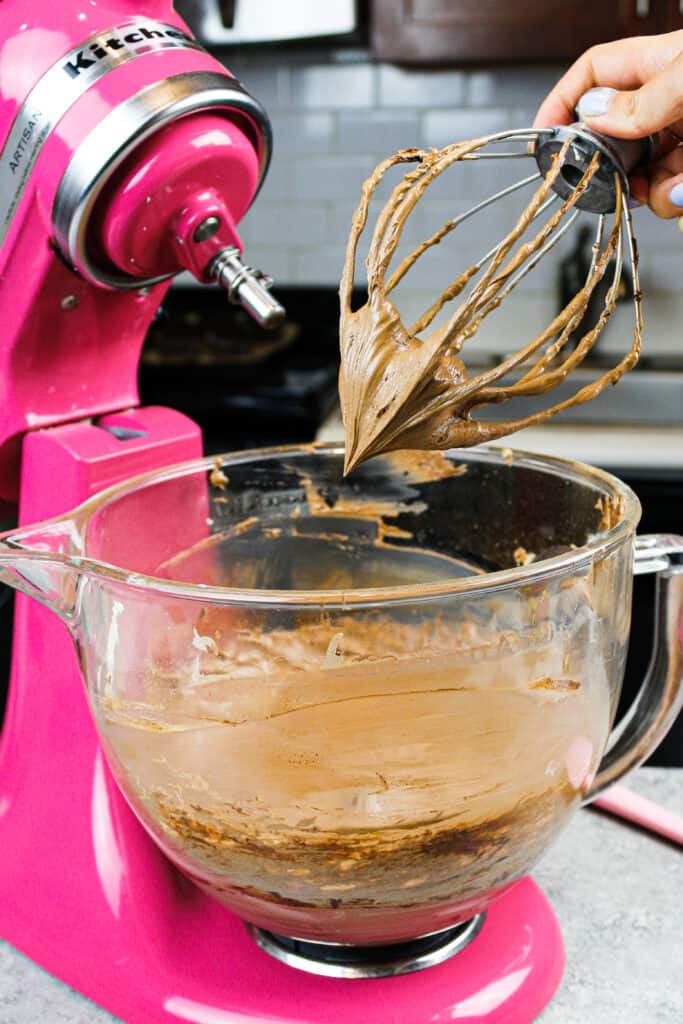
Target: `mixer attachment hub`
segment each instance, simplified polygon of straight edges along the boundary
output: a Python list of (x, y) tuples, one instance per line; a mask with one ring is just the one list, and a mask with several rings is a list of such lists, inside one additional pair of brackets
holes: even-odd
[(247, 266), (242, 261), (238, 247), (229, 246), (222, 250), (213, 261), (207, 273), (226, 289), (230, 303), (242, 306), (260, 326), (270, 329), (277, 327), (283, 320), (286, 314), (285, 309), (269, 292), (273, 280), (257, 269)]
[(627, 174), (638, 164), (649, 160), (654, 147), (654, 139), (622, 140), (607, 137), (588, 128), (582, 122), (539, 132), (534, 144), (534, 154), (539, 169), (544, 177), (551, 171), (554, 158), (565, 148), (561, 169), (552, 186), (554, 192), (563, 199), (570, 199), (597, 153), (599, 157), (596, 171), (575, 203), (576, 208), (597, 214), (613, 213), (617, 207), (618, 199), (615, 175), (619, 176), (624, 190), (628, 189)]
[(443, 962), (463, 950), (480, 933), (487, 915), (483, 913), (450, 928), (397, 943), (376, 946), (359, 946), (310, 941), (281, 935), (247, 924), (247, 929), (261, 949), (290, 966), (318, 975), (345, 978), (377, 978), (397, 976), (415, 972)]

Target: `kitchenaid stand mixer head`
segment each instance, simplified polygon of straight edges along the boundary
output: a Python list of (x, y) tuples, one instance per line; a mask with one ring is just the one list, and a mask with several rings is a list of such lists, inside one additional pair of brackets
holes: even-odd
[[(349, 237), (341, 286), (341, 363), (340, 392), (347, 447), (346, 471), (380, 451), (464, 447), (490, 441), (544, 421), (567, 407), (590, 401), (635, 365), (641, 346), (642, 320), (637, 251), (630, 214), (628, 176), (633, 167), (652, 158), (657, 140), (610, 140), (580, 122), (566, 127), (511, 130), (434, 150), (403, 150), (381, 162), (364, 185)], [(461, 352), (483, 322), (566, 236), (583, 211), (594, 226), (593, 255), (584, 285), (540, 333), (491, 368), (469, 374)], [(450, 283), (423, 314), (406, 328), (391, 295), (422, 256), (457, 228), (474, 216), (498, 218), (499, 207), (534, 185), (536, 190), (504, 237)], [(536, 172), (473, 204), (393, 264), (407, 219), (435, 180), (450, 168), (457, 177), (459, 161), (535, 161)], [(487, 405), (499, 406), (512, 398), (534, 399), (548, 394), (588, 357), (613, 312), (619, 295), (624, 258), (630, 262), (633, 279), (633, 339), (630, 347), (612, 368), (571, 396), (523, 417), (488, 421), (480, 415)], [(351, 305), (357, 246), (368, 219), (370, 201), (388, 169), (407, 162), (416, 164), (396, 186), (377, 217), (367, 255), (368, 302), (356, 310)], [(581, 324), (593, 291), (606, 274), (611, 279), (596, 323)], [(435, 329), (435, 318), (460, 295), (460, 305)], [(580, 338), (574, 347), (568, 344), (578, 332)], [(493, 229), (500, 236), (501, 228), (497, 218)], [(509, 321), (501, 333), (511, 333)]]
[(271, 151), (270, 125), (262, 107), (223, 66), (200, 47), (173, 10), (171, 0), (103, 0), (97, 3), (35, 3), (27, 15), (25, 3), (2, 4), (3, 74), (0, 102), (0, 295), (3, 301), (3, 336), (0, 348), (0, 499), (16, 501), (21, 439), (26, 431), (100, 415), (136, 405), (138, 357), (147, 330), (174, 275), (187, 270), (203, 283), (217, 282), (261, 324), (272, 328), (285, 316), (282, 306), (269, 294), (270, 279), (243, 262), (237, 224), (256, 196), (267, 170)]

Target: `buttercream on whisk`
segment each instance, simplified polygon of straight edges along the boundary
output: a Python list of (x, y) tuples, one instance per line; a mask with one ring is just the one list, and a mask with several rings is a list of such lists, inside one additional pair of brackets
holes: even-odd
[[(406, 328), (390, 294), (424, 252), (438, 243), (464, 219), (462, 215), (449, 221), (388, 272), (407, 219), (433, 180), (458, 161), (477, 158), (478, 152), (491, 143), (493, 136), (450, 145), (440, 150), (406, 149), (382, 161), (363, 185), (360, 203), (353, 217), (340, 289), (341, 309), (340, 328), (341, 366), (339, 388), (346, 443), (346, 473), (368, 458), (389, 450), (467, 447), (495, 439), (551, 417), (562, 409), (589, 401), (629, 370), (639, 357), (642, 324), (638, 293), (636, 297), (636, 321), (632, 346), (613, 368), (565, 400), (520, 419), (492, 423), (472, 416), (477, 409), (515, 397), (544, 395), (564, 380), (591, 350), (616, 305), (618, 282), (616, 273), (599, 318), (567, 355), (565, 347), (584, 316), (593, 291), (615, 259), (621, 266), (623, 195), (620, 179), (616, 180), (617, 205), (613, 223), (603, 245), (602, 216), (590, 271), (583, 287), (539, 335), (491, 369), (470, 376), (460, 353), (466, 341), (475, 335), (482, 321), (555, 243), (578, 213), (574, 208), (599, 168), (600, 154), (596, 153), (566, 199), (555, 196), (553, 186), (563, 171), (570, 138), (553, 158), (551, 167), (512, 228), (492, 251), (457, 277), (418, 320)], [(387, 171), (396, 164), (415, 163), (395, 187), (377, 219), (367, 257), (368, 302), (357, 310), (350, 308), (357, 244), (367, 222), (370, 199)], [(445, 323), (426, 334), (442, 307), (461, 294), (480, 271), (484, 271)], [(555, 208), (526, 242), (522, 240), (526, 231), (554, 202)], [(501, 379), (519, 367), (522, 375), (510, 384)]]

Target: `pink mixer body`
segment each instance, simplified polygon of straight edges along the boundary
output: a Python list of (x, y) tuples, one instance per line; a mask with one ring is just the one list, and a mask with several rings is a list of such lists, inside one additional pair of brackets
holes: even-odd
[[(204, 248), (205, 262), (225, 244), (242, 248), (234, 227), (251, 202), (267, 164), (267, 148), (259, 142), (257, 108), (218, 62), (197, 46), (167, 0), (141, 4), (10, 2), (0, 11), (0, 132), (5, 142), (0, 167), (0, 291), (3, 301), (3, 330), (0, 342), (0, 498), (15, 500), (21, 436), (28, 430), (137, 405), (137, 370), (142, 340), (169, 284), (163, 277), (187, 268), (201, 275), (194, 253), (182, 254), (171, 248), (173, 214), (189, 207), (198, 219), (214, 212), (216, 192), (222, 196), (226, 223)], [(166, 235), (156, 237), (157, 250), (167, 240), (167, 252), (158, 272), (145, 274), (139, 263), (140, 252), (150, 248), (144, 234), (150, 229), (139, 212), (145, 203)], [(117, 189), (118, 168), (130, 179), (137, 160), (156, 171), (141, 174), (138, 188)], [(168, 187), (161, 193), (152, 190), (163, 175)], [(115, 194), (116, 209), (98, 212)]]
[[(102, 488), (137, 473), (200, 455), (201, 439), (198, 427), (171, 409), (138, 409), (137, 370), (141, 345), (173, 274), (185, 269), (208, 281), (213, 258), (224, 260), (214, 276), (245, 303), (265, 302), (257, 273), (245, 281), (236, 226), (258, 190), (269, 159), (268, 127), (258, 106), (220, 64), (197, 46), (168, 0), (5, 1), (0, 7), (0, 220), (0, 501), (18, 501), (23, 524), (63, 512)], [(429, 1022), (528, 1024), (551, 997), (562, 973), (562, 941), (551, 908), (528, 878), (492, 906), (479, 937), (454, 959), (417, 974), (379, 980), (340, 980), (303, 975), (266, 955), (248, 937), (241, 921), (194, 886), (171, 865), (133, 815), (110, 774), (90, 716), (71, 636), (56, 616), (20, 595), (16, 602), (13, 665), (8, 706), (0, 737), (0, 937), (129, 1024), (266, 1022), (421, 1024)]]

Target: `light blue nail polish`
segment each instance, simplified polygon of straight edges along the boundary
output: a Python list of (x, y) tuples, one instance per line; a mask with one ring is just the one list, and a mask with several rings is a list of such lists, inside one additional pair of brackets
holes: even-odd
[(642, 203), (636, 199), (632, 198), (629, 198), (628, 203), (630, 209), (636, 209), (641, 207)]
[(678, 182), (671, 190), (669, 194), (669, 200), (674, 206), (683, 207), (683, 182)]
[(577, 112), (580, 118), (587, 117), (593, 117), (606, 114), (616, 90), (611, 88), (603, 87), (597, 87), (586, 92), (580, 99), (577, 106)]

